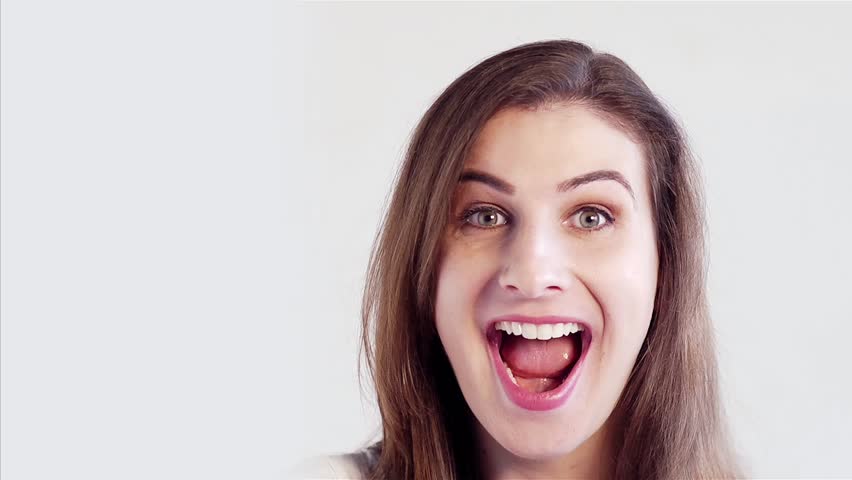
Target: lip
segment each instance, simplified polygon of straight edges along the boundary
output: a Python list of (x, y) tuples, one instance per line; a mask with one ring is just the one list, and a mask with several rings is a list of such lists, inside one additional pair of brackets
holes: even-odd
[[(510, 315), (492, 319), (488, 324), (486, 335), (488, 347), (495, 373), (508, 398), (520, 408), (532, 411), (545, 411), (557, 408), (565, 404), (574, 390), (582, 373), (584, 361), (589, 352), (592, 339), (590, 325), (583, 321), (575, 318), (554, 316), (538, 317), (529, 317), (518, 315)], [(555, 389), (539, 393), (530, 392), (515, 385), (509, 377), (499, 352), (500, 344), (502, 340), (502, 333), (494, 328), (494, 324), (500, 321), (509, 321), (539, 324), (566, 323), (576, 323), (583, 326), (583, 331), (579, 332), (581, 336), (582, 354), (575, 363), (566, 379)]]

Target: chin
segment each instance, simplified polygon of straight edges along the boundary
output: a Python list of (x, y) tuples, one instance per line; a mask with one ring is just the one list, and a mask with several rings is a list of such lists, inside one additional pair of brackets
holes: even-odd
[(585, 439), (574, 435), (566, 435), (560, 431), (560, 436), (553, 432), (549, 432), (541, 428), (517, 434), (510, 434), (498, 442), (505, 450), (515, 456), (525, 460), (550, 460), (566, 456), (577, 449)]
[(579, 412), (567, 411), (558, 412), (550, 411), (545, 414), (527, 415), (515, 415), (492, 404), (485, 407), (488, 413), (480, 411), (482, 415), (476, 416), (480, 435), (485, 442), (491, 444), (522, 460), (543, 461), (564, 457), (581, 448), (596, 433), (589, 411), (584, 417), (578, 418)]

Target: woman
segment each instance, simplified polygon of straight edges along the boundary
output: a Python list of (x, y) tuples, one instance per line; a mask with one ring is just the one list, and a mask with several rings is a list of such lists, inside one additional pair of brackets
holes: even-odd
[(683, 132), (643, 82), (623, 61), (579, 43), (559, 40), (522, 45), (484, 60), (452, 83), (424, 115), (413, 136), (371, 259), (363, 306), (363, 351), (376, 389), (384, 438), (365, 451), (329, 460), (343, 476), (374, 479), (638, 478), (647, 479), (724, 478), (740, 475), (726, 436), (717, 383), (717, 368), (706, 296), (701, 185)]

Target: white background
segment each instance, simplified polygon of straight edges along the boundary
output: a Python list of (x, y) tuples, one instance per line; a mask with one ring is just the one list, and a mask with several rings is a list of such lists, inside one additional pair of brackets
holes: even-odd
[(360, 297), (370, 246), (403, 149), (418, 118), (453, 79), (484, 58), (524, 42), (554, 38), (576, 39), (621, 57), (632, 66), (683, 122), (704, 168), (710, 225), (710, 299), (718, 333), (725, 400), (737, 447), (753, 477), (852, 477), (849, 461), (852, 394), (847, 347), (852, 335), (852, 197), (849, 137), (852, 124), (851, 4), (658, 4), (654, 5), (518, 4), (312, 4), (300, 6), (254, 1), (43, 2), (17, 0), (2, 3), (2, 440), (3, 480), (58, 478), (281, 478), (286, 467), (310, 455), (351, 450), (374, 438), (379, 425), (368, 384), (362, 396), (356, 377)]

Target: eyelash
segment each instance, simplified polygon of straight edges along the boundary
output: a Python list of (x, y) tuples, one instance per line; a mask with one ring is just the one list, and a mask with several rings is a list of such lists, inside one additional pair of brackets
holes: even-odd
[[(467, 209), (460, 215), (458, 220), (464, 226), (468, 226), (482, 230), (492, 230), (504, 225), (489, 227), (479, 226), (469, 221), (470, 217), (477, 213), (485, 211), (494, 211), (506, 217), (506, 224), (511, 224), (511, 217), (500, 209), (494, 206), (488, 205), (479, 205)], [(599, 207), (588, 205), (582, 207), (572, 214), (570, 218), (579, 213), (585, 211), (592, 211), (604, 217), (606, 222), (600, 226), (590, 229), (578, 228), (584, 233), (592, 233), (612, 226), (616, 219), (607, 211)]]

